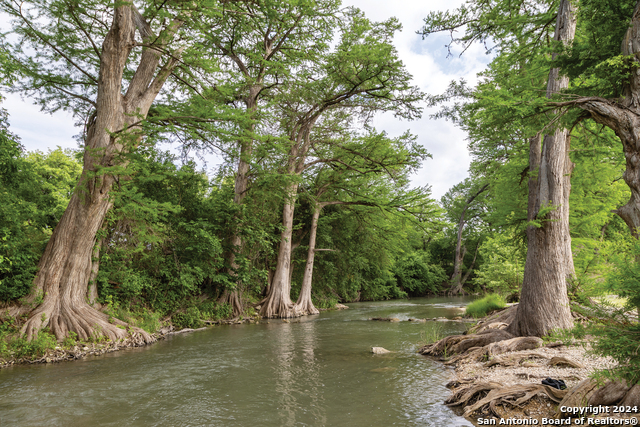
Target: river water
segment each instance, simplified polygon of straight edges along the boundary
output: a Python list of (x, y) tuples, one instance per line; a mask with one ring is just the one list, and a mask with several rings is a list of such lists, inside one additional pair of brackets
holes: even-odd
[[(427, 298), (384, 302), (348, 304), (351, 309), (328, 312), (286, 322), (278, 320), (253, 324), (219, 326), (189, 334), (176, 335), (153, 345), (60, 364), (20, 366), (0, 370), (0, 426), (242, 426), (472, 426), (441, 403), (450, 393), (444, 386), (451, 374), (441, 365), (415, 353), (430, 328), (439, 327), (444, 334), (461, 333), (465, 325), (455, 322), (406, 323), (407, 318), (455, 317), (469, 300), (462, 298)], [(370, 317), (396, 317), (403, 321), (398, 323), (369, 321)], [(370, 351), (371, 346), (381, 346), (394, 353), (374, 356)]]

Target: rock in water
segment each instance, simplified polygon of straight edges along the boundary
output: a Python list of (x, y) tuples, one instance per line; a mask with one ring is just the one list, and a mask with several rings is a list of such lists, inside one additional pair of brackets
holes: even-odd
[(371, 349), (372, 353), (377, 354), (382, 354), (391, 353), (390, 351), (385, 349), (381, 347), (371, 347)]

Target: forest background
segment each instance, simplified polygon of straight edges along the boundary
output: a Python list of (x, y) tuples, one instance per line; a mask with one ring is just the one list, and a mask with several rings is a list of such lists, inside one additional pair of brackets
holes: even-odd
[[(528, 181), (538, 172), (529, 168), (530, 137), (563, 125), (571, 130), (570, 158), (572, 162), (569, 225), (575, 274), (568, 282), (569, 296), (580, 301), (610, 293), (633, 297), (629, 285), (635, 258), (633, 232), (615, 212), (632, 197), (624, 178), (625, 157), (616, 134), (567, 103), (560, 112), (545, 94), (550, 66), (561, 66), (572, 84), (557, 100), (570, 100), (580, 96), (619, 97), (632, 67), (619, 50), (636, 2), (580, 2), (576, 42), (555, 59), (551, 54), (560, 48), (552, 41), (558, 1), (467, 3), (454, 14), (425, 13), (424, 27), (404, 29), (429, 34), (459, 27), (445, 39), (460, 65), (480, 52), (491, 63), (474, 80), (456, 80), (446, 89), (426, 96), (413, 80), (393, 43), (399, 28), (397, 19), (372, 22), (362, 13), (334, 2), (264, 1), (249, 10), (244, 2), (212, 3), (211, 9), (185, 12), (167, 6), (160, 12), (140, 6), (146, 21), (116, 83), (133, 85), (150, 46), (161, 46), (150, 83), (161, 83), (147, 108), (122, 115), (120, 127), (107, 129), (105, 146), (90, 147), (110, 153), (106, 163), (102, 151), (57, 149), (45, 153), (25, 150), (4, 117), (1, 137), (0, 298), (7, 307), (19, 306), (26, 320), (20, 326), (32, 339), (43, 326), (61, 340), (71, 332), (85, 339), (102, 334), (115, 339), (127, 323), (151, 332), (170, 316), (176, 326), (198, 326), (201, 321), (257, 315), (284, 317), (312, 313), (342, 302), (410, 297), (442, 293), (497, 292), (517, 302), (524, 275), (528, 227), (544, 227), (544, 212), (534, 219), (527, 217)], [(4, 90), (33, 97), (45, 111), (68, 110), (82, 126), (78, 141), (87, 142), (99, 132), (91, 128), (100, 115), (99, 51), (91, 36), (106, 38), (109, 27), (84, 24), (116, 20), (107, 3), (33, 2), (33, 12), (45, 14), (31, 20), (11, 1), (2, 1), (3, 10), (17, 19), (16, 33), (5, 36), (2, 53)], [(73, 196), (83, 205), (80, 188), (88, 182), (105, 187), (103, 218), (95, 218), (96, 231), (83, 255), (81, 280), (62, 278), (58, 286), (83, 299), (67, 312), (47, 300), (66, 298), (46, 290), (43, 277), (56, 269), (45, 263), (44, 250)], [(425, 104), (466, 132), (471, 162), (468, 178), (454, 185), (436, 202), (428, 186), (416, 186), (411, 175), (441, 161), (430, 156), (412, 132), (387, 133), (376, 127), (396, 117), (410, 130)], [(168, 142), (180, 147), (180, 153), (215, 154), (222, 163), (207, 174), (195, 162), (166, 150)], [(453, 161), (464, 165), (465, 154), (455, 145)], [(146, 30), (163, 35), (152, 40)], [(181, 22), (175, 31), (167, 22)]]

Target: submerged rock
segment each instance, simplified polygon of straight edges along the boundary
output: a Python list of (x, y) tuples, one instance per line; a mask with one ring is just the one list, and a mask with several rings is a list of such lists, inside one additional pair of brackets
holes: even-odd
[(390, 353), (392, 352), (381, 347), (371, 347), (371, 350), (373, 354), (383, 354)]

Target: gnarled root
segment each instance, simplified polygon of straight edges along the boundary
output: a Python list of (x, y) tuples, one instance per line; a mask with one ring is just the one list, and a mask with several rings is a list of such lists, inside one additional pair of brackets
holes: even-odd
[(496, 329), (491, 329), (472, 335), (460, 335), (448, 336), (433, 344), (422, 347), (418, 352), (423, 355), (440, 356), (445, 355), (453, 355), (460, 354), (474, 347), (483, 347), (492, 343), (513, 338), (514, 336), (504, 330)]
[(303, 301), (299, 301), (294, 305), (293, 310), (298, 313), (302, 316), (307, 315), (314, 315), (319, 314), (319, 310), (316, 308), (311, 300), (307, 300)]
[[(455, 395), (450, 398), (451, 402), (446, 403), (450, 406), (465, 405), (464, 417), (468, 417), (476, 413), (490, 413), (498, 417), (502, 416), (497, 412), (497, 406), (508, 404), (516, 407), (520, 407), (528, 401), (539, 394), (544, 394), (551, 400), (556, 403), (561, 402), (568, 392), (567, 390), (560, 390), (544, 385), (536, 384), (516, 385), (508, 387), (503, 387), (499, 384), (491, 383), (489, 385), (483, 384), (472, 386), (470, 388), (458, 391)], [(486, 396), (470, 404), (471, 398), (477, 394), (482, 385), (482, 390), (490, 389)], [(460, 397), (455, 401), (451, 399), (456, 396)]]
[(156, 340), (143, 329), (128, 326), (128, 324), (99, 311), (85, 303), (76, 305), (66, 304), (64, 300), (46, 300), (31, 312), (21, 331), (30, 340), (35, 338), (40, 330), (48, 326), (57, 339), (61, 341), (68, 336), (68, 332), (74, 332), (81, 340), (95, 339), (103, 336), (113, 341), (130, 337), (139, 344), (147, 344)]

